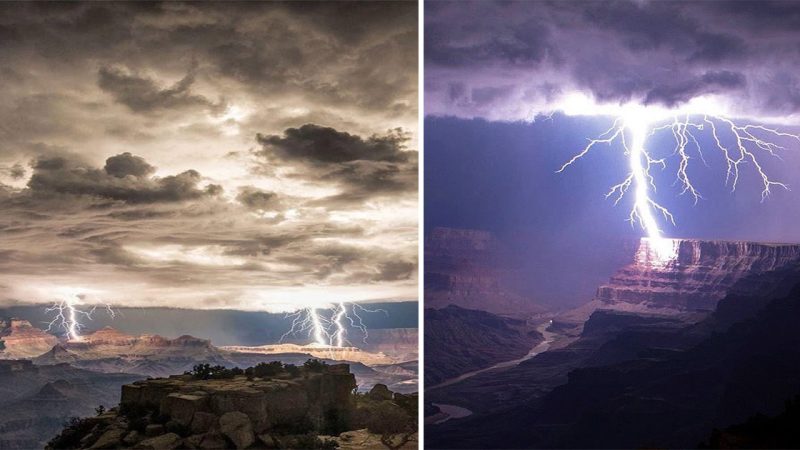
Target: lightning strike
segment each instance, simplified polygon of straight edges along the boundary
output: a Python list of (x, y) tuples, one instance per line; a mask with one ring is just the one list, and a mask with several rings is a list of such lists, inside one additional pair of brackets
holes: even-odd
[(348, 323), (351, 328), (358, 329), (361, 333), (363, 342), (367, 344), (368, 330), (360, 313), (385, 313), (388, 317), (388, 312), (382, 309), (368, 309), (356, 303), (347, 304), (339, 301), (331, 310), (331, 315), (327, 318), (319, 307), (310, 307), (287, 314), (287, 318), (292, 318), (290, 329), (282, 335), (280, 341), (283, 342), (287, 337), (305, 333), (311, 339), (314, 344), (339, 348), (351, 345), (348, 339)]
[[(53, 318), (48, 324), (46, 331), (53, 331), (60, 328), (69, 341), (82, 341), (81, 332), (85, 327), (82, 321), (86, 320), (90, 321), (98, 306), (96, 305), (91, 306), (88, 310), (84, 310), (79, 307), (82, 296), (74, 293), (66, 296), (65, 299), (57, 301), (44, 310), (47, 313), (53, 314)], [(104, 305), (107, 312), (112, 319), (116, 317), (116, 313), (109, 303)]]
[(333, 323), (336, 328), (335, 336), (336, 346), (339, 347), (343, 347), (346, 331), (342, 320), (346, 314), (346, 309), (344, 303), (340, 302), (337, 306), (337, 308), (334, 313)]
[[(672, 156), (677, 159), (676, 181), (681, 188), (680, 194), (690, 196), (695, 204), (703, 198), (688, 173), (693, 160), (700, 160), (707, 166), (702, 147), (697, 137), (698, 132), (708, 132), (714, 143), (713, 149), (720, 152), (726, 163), (726, 186), (730, 185), (732, 193), (737, 188), (743, 164), (751, 164), (761, 183), (761, 201), (765, 200), (775, 187), (790, 189), (787, 184), (769, 177), (756, 153), (761, 151), (763, 156), (780, 158), (779, 151), (786, 148), (773, 141), (777, 138), (800, 140), (800, 136), (755, 124), (740, 124), (720, 115), (681, 111), (670, 111), (640, 106), (628, 105), (612, 111), (617, 117), (610, 129), (593, 139), (589, 139), (587, 145), (559, 168), (556, 173), (561, 173), (589, 153), (598, 144), (612, 144), (618, 141), (629, 161), (629, 173), (621, 182), (611, 187), (604, 197), (613, 199), (616, 206), (632, 188), (633, 202), (628, 221), (633, 225), (638, 223), (646, 233), (658, 260), (665, 262), (674, 259), (676, 250), (674, 240), (663, 237), (663, 231), (658, 224), (658, 218), (675, 225), (675, 218), (667, 208), (655, 201), (656, 186), (652, 172), (654, 167), (667, 169), (666, 158), (655, 158), (647, 145), (648, 139), (658, 132), (668, 130), (674, 139), (675, 145)], [(577, 115), (586, 115), (587, 105), (579, 104)], [(736, 144), (730, 147), (723, 144), (723, 134)], [(665, 125), (653, 126), (666, 122)]]

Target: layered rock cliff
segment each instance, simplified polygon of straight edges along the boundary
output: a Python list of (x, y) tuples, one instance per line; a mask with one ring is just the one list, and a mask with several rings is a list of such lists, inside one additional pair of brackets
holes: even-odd
[(776, 277), (786, 271), (800, 270), (800, 244), (780, 244), (734, 241), (707, 241), (683, 239), (664, 240), (658, 244), (646, 238), (641, 240), (632, 263), (624, 267), (611, 277), (609, 283), (598, 288), (595, 300), (600, 308), (640, 311), (672, 312), (679, 311), (712, 310), (720, 299), (729, 293), (747, 295), (763, 291), (776, 281)]
[(32, 358), (43, 354), (50, 350), (58, 341), (56, 337), (44, 331), (34, 327), (28, 320), (11, 319), (6, 321), (0, 321), (0, 359), (9, 359)]
[(541, 310), (530, 299), (520, 295), (509, 287), (509, 279), (519, 275), (509, 263), (508, 253), (498, 239), (490, 232), (476, 230), (445, 228), (434, 228), (426, 240), (425, 249), (425, 305), (429, 308), (444, 308), (451, 305), (503, 314), (537, 312)]
[(130, 336), (109, 327), (82, 336), (80, 340), (74, 340), (58, 343), (45, 353), (33, 359), (35, 363), (41, 365), (67, 363), (86, 369), (110, 373), (122, 372), (127, 373), (137, 373), (152, 376), (163, 376), (189, 369), (199, 362), (207, 362), (224, 365), (229, 363), (220, 350), (213, 346), (209, 340), (186, 336), (170, 339), (156, 335)]

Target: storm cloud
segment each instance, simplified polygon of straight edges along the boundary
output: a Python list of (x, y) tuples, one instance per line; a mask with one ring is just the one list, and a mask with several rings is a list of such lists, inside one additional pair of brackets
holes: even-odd
[(800, 41), (797, 34), (790, 31), (800, 14), (800, 6), (795, 2), (701, 2), (675, 1), (549, 2), (500, 1), (494, 2), (430, 2), (426, 4), (425, 62), (426, 66), (426, 114), (510, 120), (528, 119), (556, 108), (565, 95), (580, 92), (595, 98), (597, 102), (654, 104), (673, 107), (701, 96), (713, 96), (733, 113), (759, 117), (774, 117), (796, 114), (800, 108), (798, 91), (797, 64)]
[(360, 203), (373, 197), (416, 191), (417, 183), (417, 152), (407, 149), (408, 136), (398, 129), (383, 135), (373, 135), (367, 138), (334, 129), (313, 124), (306, 124), (298, 128), (289, 128), (281, 135), (258, 135), (257, 140), (263, 147), (255, 153), (268, 164), (287, 164), (295, 168), (294, 176), (306, 179), (310, 183), (334, 183), (342, 191), (315, 203), (322, 204), (329, 200), (331, 204)]
[(281, 311), (334, 301), (405, 300), (417, 298), (417, 6), (415, 2), (125, 3), (76, 3), (8, 3), (0, 5), (0, 96), (0, 246), (0, 304), (53, 302), (63, 290), (80, 291), (86, 301), (140, 306), (217, 307)]

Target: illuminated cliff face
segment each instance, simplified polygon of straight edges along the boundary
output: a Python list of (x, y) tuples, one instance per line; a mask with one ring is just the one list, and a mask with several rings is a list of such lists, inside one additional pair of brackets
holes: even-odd
[(609, 282), (598, 289), (596, 297), (606, 307), (617, 309), (643, 309), (683, 311), (714, 308), (719, 300), (729, 293), (751, 293), (763, 288), (765, 281), (755, 282), (742, 281), (746, 276), (773, 272), (800, 267), (800, 244), (773, 244), (737, 241), (707, 241), (675, 239), (671, 240), (671, 257), (664, 258), (663, 248), (654, 249), (651, 241), (645, 238), (640, 241), (633, 263), (620, 269)]

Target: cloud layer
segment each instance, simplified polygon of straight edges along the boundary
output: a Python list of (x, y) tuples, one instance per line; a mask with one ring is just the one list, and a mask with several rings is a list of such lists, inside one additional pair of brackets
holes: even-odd
[(510, 120), (529, 119), (538, 113), (550, 111), (564, 95), (577, 91), (593, 96), (598, 102), (655, 104), (672, 107), (700, 96), (714, 96), (733, 113), (762, 117), (794, 116), (800, 109), (800, 81), (797, 62), (800, 50), (800, 37), (794, 29), (800, 13), (800, 3), (788, 1), (766, 2), (759, 1), (715, 2), (670, 1), (554, 2), (428, 2), (425, 13), (426, 114)]
[(334, 301), (416, 298), (417, 210), (417, 14), (414, 2), (348, 3), (156, 3), (1, 4), (0, 63), (3, 101), (0, 109), (0, 303), (49, 302), (79, 291), (88, 302), (140, 305), (281, 310)]

